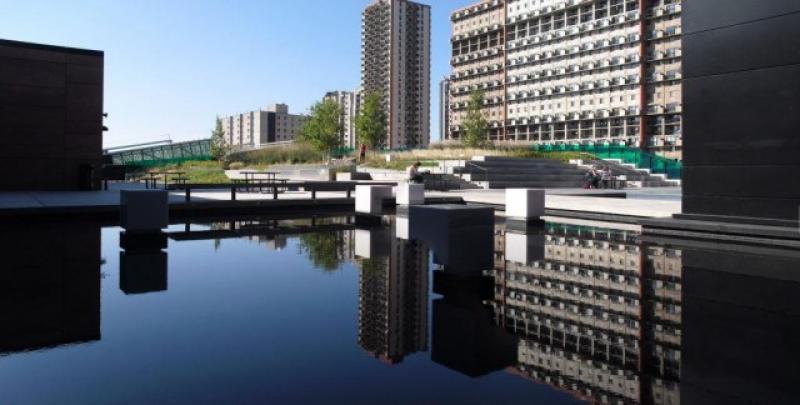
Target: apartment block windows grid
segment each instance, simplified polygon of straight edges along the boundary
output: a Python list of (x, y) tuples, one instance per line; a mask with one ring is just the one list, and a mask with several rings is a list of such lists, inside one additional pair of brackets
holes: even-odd
[(458, 139), (470, 94), (479, 89), (486, 95), (484, 114), (490, 122), (490, 139), (497, 141), (546, 144), (569, 143), (623, 143), (633, 146), (643, 146), (671, 157), (680, 157), (681, 135), (681, 53), (680, 0), (585, 0), (581, 1), (515, 0), (504, 2), (499, 0), (482, 2), (453, 13), (450, 133), (448, 139)]

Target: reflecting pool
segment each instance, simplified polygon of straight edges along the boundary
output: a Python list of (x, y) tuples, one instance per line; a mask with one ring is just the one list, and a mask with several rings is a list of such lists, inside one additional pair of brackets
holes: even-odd
[(490, 225), (453, 222), (443, 227), (406, 213), (365, 224), (348, 215), (301, 218), (217, 218), (172, 225), (161, 238), (131, 244), (119, 228), (98, 223), (3, 224), (0, 228), (0, 252), (4, 260), (0, 276), (0, 403), (300, 403), (565, 403), (584, 402), (676, 404), (680, 403), (791, 402), (800, 377), (800, 253), (767, 247), (644, 238), (634, 226), (555, 219), (521, 228), (492, 220)]

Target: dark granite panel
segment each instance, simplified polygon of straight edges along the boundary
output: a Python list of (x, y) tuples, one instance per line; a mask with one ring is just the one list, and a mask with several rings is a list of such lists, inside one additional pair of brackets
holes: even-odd
[(22, 51), (33, 50), (37, 50), (64, 54), (64, 56), (72, 54), (73, 55), (84, 55), (98, 57), (102, 58), (104, 54), (103, 51), (85, 49), (61, 46), (35, 43), (9, 40), (5, 39), (0, 39), (0, 46), (15, 48), (17, 48)]
[(690, 0), (682, 3), (682, 20), (683, 30), (685, 34), (722, 27), (794, 12), (800, 12), (800, 2), (796, 0)]
[(683, 51), (683, 73), (685, 78), (785, 65), (800, 63), (800, 12), (780, 17), (716, 30), (701, 32), (684, 36)]
[[(729, 160), (726, 152), (742, 151), (736, 159), (741, 164), (749, 161), (769, 158), (768, 162), (775, 164), (791, 164), (796, 162), (796, 152), (800, 146), (800, 138), (794, 136), (800, 126), (800, 86), (794, 85), (800, 76), (800, 64), (782, 67), (734, 73), (684, 80), (683, 84), (684, 159), (686, 166), (715, 164), (720, 160)], [(772, 157), (769, 152), (784, 151)]]
[(0, 190), (53, 190), (78, 189), (79, 164), (88, 163), (95, 165), (99, 174), (102, 151), (103, 73), (103, 54), (100, 52), (0, 40), (0, 143)]
[[(784, 198), (797, 199), (800, 204), (800, 181), (793, 181), (800, 172), (800, 161), (794, 165), (780, 166), (752, 166), (748, 165), (687, 167), (683, 168), (683, 174), (687, 180), (683, 184), (683, 192), (688, 195), (698, 196), (745, 197), (770, 198)], [(695, 181), (695, 179), (704, 179), (704, 181)]]
[(0, 127), (0, 145), (40, 145), (47, 144), (62, 145), (64, 130), (64, 109), (59, 107), (12, 107), (0, 105), (0, 122), (4, 123)]
[(11, 190), (15, 191), (28, 190), (39, 190), (46, 189), (55, 190), (64, 189), (63, 158), (50, 159), (34, 157), (26, 157), (19, 159), (0, 159), (0, 173), (14, 173), (11, 176), (7, 175), (0, 176), (0, 190)]
[(82, 84), (102, 85), (103, 81), (103, 72), (102, 65), (98, 66), (91, 65), (69, 64), (67, 66), (67, 79), (69, 83)]
[(21, 59), (7, 58), (0, 57), (0, 84), (23, 85), (44, 86), (63, 87), (66, 83), (66, 65), (57, 63)]
[(0, 85), (0, 105), (29, 106), (60, 107), (65, 105), (65, 99), (66, 89), (63, 87), (37, 86), (23, 85)]
[(0, 158), (23, 158), (30, 155), (31, 146), (34, 146), (37, 151), (36, 156), (42, 158), (63, 158), (65, 154), (64, 145), (62, 144), (51, 144), (53, 143), (37, 144), (33, 145), (29, 143), (27, 144), (22, 143), (10, 144), (6, 144), (0, 143)]
[[(778, 312), (793, 316), (800, 316), (800, 295), (796, 294), (800, 284), (789, 280), (763, 276), (767, 271), (771, 274), (783, 274), (795, 278), (800, 264), (800, 259), (796, 257), (774, 255), (744, 254), (740, 252), (729, 252), (693, 251), (683, 250), (683, 258), (685, 283), (683, 293), (686, 298), (702, 299), (735, 306), (739, 305), (774, 312)], [(723, 278), (726, 283), (716, 283)]]
[(38, 61), (61, 63), (66, 63), (66, 55), (62, 52), (58, 51), (9, 45), (3, 42), (0, 42), (0, 57), (15, 58)]
[(88, 65), (102, 68), (104, 63), (104, 55), (93, 55), (77, 53), (67, 53), (66, 58), (66, 63), (71, 64)]
[(73, 84), (69, 83), (67, 87), (67, 120), (74, 121), (96, 121), (101, 117), (103, 112), (102, 97), (102, 85), (93, 85)]
[[(783, 282), (764, 277), (744, 276), (733, 271), (741, 271), (743, 266), (734, 263), (742, 260), (750, 273), (757, 274), (759, 268), (774, 265), (798, 269), (798, 259), (684, 250), (684, 261), (693, 264), (685, 266), (683, 271), (682, 342), (682, 353), (681, 393), (687, 386), (692, 396), (700, 392), (720, 403), (793, 403), (795, 388), (800, 382), (797, 363), (785, 360), (800, 357), (800, 347), (796, 343), (800, 337), (797, 284)], [(729, 271), (709, 271), (707, 267), (720, 268), (726, 265), (731, 266)], [(682, 395), (682, 400), (690, 399)]]
[[(684, 193), (682, 207), (683, 213), (748, 217), (759, 217), (792, 220), (798, 220), (798, 211), (800, 207), (800, 199), (759, 198), (738, 196), (734, 197), (714, 196), (701, 196)], [(795, 180), (784, 174), (783, 179), (788, 182)]]
[(70, 120), (65, 123), (65, 132), (68, 134), (96, 134), (102, 132), (102, 121), (96, 120), (82, 121), (74, 120)]
[(0, 276), (0, 321), (5, 328), (0, 336), (0, 352), (21, 351), (100, 339), (100, 229), (98, 225), (56, 224), (50, 223), (46, 225), (29, 224), (21, 225), (4, 225), (0, 230), (0, 256), (4, 257), (4, 266)]
[(710, 139), (706, 141), (701, 140), (684, 147), (683, 151), (684, 161), (689, 161), (691, 165), (700, 166), (715, 165), (719, 166), (740, 165), (745, 162), (751, 165), (790, 165), (797, 162), (797, 157), (800, 153), (800, 138), (790, 138), (781, 143), (769, 139), (763, 140), (754, 138), (736, 143), (732, 142), (715, 142)]
[(98, 158), (85, 157), (83, 158), (68, 158), (63, 161), (64, 184), (67, 188), (78, 189), (81, 181), (80, 176), (81, 172), (80, 168), (82, 165), (89, 164), (94, 168), (93, 173), (93, 183), (95, 187), (99, 187), (100, 182), (102, 159)]

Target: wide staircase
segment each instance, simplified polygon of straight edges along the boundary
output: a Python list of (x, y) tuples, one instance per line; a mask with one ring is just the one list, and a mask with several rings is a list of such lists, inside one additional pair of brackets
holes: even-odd
[(453, 168), (454, 174), (459, 175), (465, 180), (487, 189), (520, 188), (578, 188), (583, 187), (586, 170), (573, 165), (566, 164), (557, 160), (543, 159), (516, 158), (496, 156), (482, 156), (465, 162), (464, 166)]
[(680, 186), (680, 179), (668, 179), (665, 174), (651, 174), (649, 170), (636, 168), (634, 164), (626, 164), (614, 159), (604, 160), (597, 159), (595, 160), (583, 161), (580, 166), (585, 171), (592, 167), (600, 168), (604, 167), (608, 167), (614, 176), (625, 176), (626, 180), (629, 185), (648, 188), (651, 187), (673, 187)]

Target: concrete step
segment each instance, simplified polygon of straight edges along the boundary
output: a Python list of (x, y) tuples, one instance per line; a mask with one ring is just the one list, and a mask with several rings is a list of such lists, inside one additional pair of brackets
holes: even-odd
[(516, 188), (579, 188), (583, 187), (583, 181), (524, 181), (510, 182), (506, 181), (504, 182), (488, 182), (488, 188), (493, 189)]
[(475, 156), (470, 160), (478, 164), (482, 163), (511, 163), (515, 162), (532, 163), (548, 163), (563, 164), (561, 161), (553, 159), (535, 158), (516, 157), (500, 156)]
[(587, 171), (575, 169), (528, 169), (508, 169), (496, 168), (488, 171), (473, 169), (456, 171), (455, 174), (465, 174), (484, 175), (488, 173), (489, 175), (498, 174), (509, 174), (528, 175), (532, 176), (539, 175), (573, 175), (584, 176)]
[(510, 174), (504, 173), (491, 173), (488, 175), (481, 173), (473, 173), (464, 175), (465, 180), (470, 181), (552, 181), (584, 181), (584, 174), (541, 174), (537, 173), (533, 174), (524, 174), (514, 173)]

